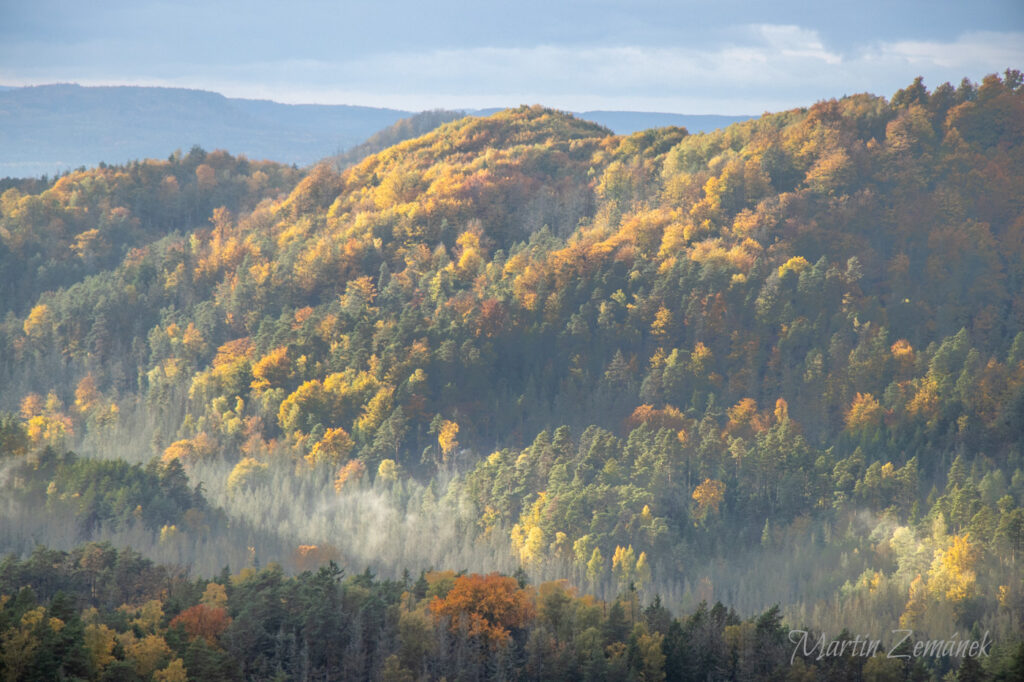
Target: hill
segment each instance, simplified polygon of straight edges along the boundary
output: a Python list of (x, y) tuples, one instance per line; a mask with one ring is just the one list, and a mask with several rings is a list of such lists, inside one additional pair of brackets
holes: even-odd
[[(74, 446), (90, 456), (178, 462), (211, 502), (252, 529), (397, 580), (402, 568), (523, 572), (535, 581), (562, 579), (631, 610), (640, 601), (703, 613), (718, 599), (760, 624), (729, 620), (735, 642), (762, 625), (774, 633), (780, 615), (824, 632), (909, 628), (923, 638), (989, 629), (1002, 643), (1019, 640), (1024, 526), (1024, 90), (1018, 71), (974, 85), (926, 87), (918, 80), (889, 99), (863, 94), (760, 117), (705, 135), (668, 127), (624, 136), (561, 112), (529, 106), (453, 121), (338, 170), (325, 163), (303, 173), (215, 155), (74, 172), (48, 187), (12, 187), (1, 197), (2, 272), (30, 258), (86, 273), (57, 288), (34, 279), (35, 268), (23, 268), (22, 300), (2, 296), (0, 394), (10, 458)], [(204, 204), (175, 230), (113, 190), (136, 177), (141, 188), (164, 188), (192, 177)], [(90, 244), (122, 244), (126, 220), (142, 236), (89, 265)], [(258, 561), (281, 560), (278, 543), (245, 537)]]
[(176, 149), (187, 150), (196, 145), (208, 149), (224, 149), (254, 159), (270, 159), (287, 164), (310, 165), (330, 152), (348, 149), (412, 112), (358, 106), (289, 105), (263, 100), (232, 99), (212, 92), (174, 88), (136, 87), (86, 87), (64, 84), (17, 88), (0, 91), (0, 176), (38, 176), (103, 162), (116, 163), (164, 155)]

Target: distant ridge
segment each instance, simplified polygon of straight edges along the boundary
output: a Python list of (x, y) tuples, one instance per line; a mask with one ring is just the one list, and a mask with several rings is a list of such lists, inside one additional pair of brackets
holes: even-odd
[[(413, 134), (421, 134), (458, 113), (487, 116), (501, 109), (454, 112), (439, 117), (437, 111), (404, 125), (401, 130), (385, 130), (416, 112), (350, 105), (292, 105), (263, 100), (229, 98), (215, 92), (177, 88), (130, 86), (85, 87), (70, 83), (25, 87), (0, 86), (0, 177), (39, 177), (104, 162), (114, 164), (145, 158), (163, 158), (178, 149), (185, 152), (197, 145), (207, 150), (221, 149), (256, 160), (264, 159), (305, 166), (332, 156), (343, 166), (388, 142), (395, 143)], [(707, 132), (751, 117), (616, 111), (591, 111), (574, 114), (580, 118), (603, 125), (617, 134), (630, 134), (642, 129), (683, 126), (691, 133)], [(365, 148), (356, 148), (380, 131), (382, 135)]]
[(757, 117), (745, 115), (736, 116), (716, 115), (692, 115), (668, 113), (596, 110), (577, 113), (578, 117), (600, 124), (612, 130), (617, 134), (626, 135), (642, 130), (672, 126), (686, 128), (690, 134), (708, 132), (729, 126), (734, 123), (746, 121)]
[(232, 99), (213, 92), (175, 88), (123, 86), (111, 87), (86, 87), (69, 84), (0, 89), (0, 176), (36, 176), (103, 162), (118, 163), (140, 158), (163, 158), (176, 149), (187, 151), (196, 144), (209, 150), (220, 148), (253, 158), (305, 165), (358, 144), (374, 133), (414, 113), (390, 109), (341, 105), (288, 105), (265, 100)]

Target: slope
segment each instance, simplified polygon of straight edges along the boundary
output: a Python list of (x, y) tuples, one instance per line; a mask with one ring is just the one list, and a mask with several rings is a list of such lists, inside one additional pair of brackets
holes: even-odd
[[(762, 609), (767, 594), (826, 626), (837, 621), (814, 603), (839, 598), (848, 622), (868, 623), (880, 613), (938, 633), (952, 612), (967, 627), (988, 618), (1006, 631), (1016, 627), (1002, 609), (1018, 600), (1019, 566), (1024, 408), (1024, 302), (1021, 298), (1024, 92), (1015, 71), (973, 87), (927, 89), (918, 81), (888, 100), (866, 94), (763, 117), (703, 136), (669, 128), (622, 137), (559, 112), (533, 107), (457, 121), (378, 153), (342, 173), (320, 165), (284, 197), (235, 214), (215, 212), (212, 227), (155, 241), (82, 285), (41, 295), (29, 313), (9, 316), (2, 325), (6, 406), (21, 409), (35, 447), (78, 441), (94, 452), (138, 430), (154, 450), (134, 455), (180, 459), (229, 509), (309, 542), (345, 542), (342, 552), (356, 562), (377, 551), (383, 565), (525, 566), (538, 577), (567, 577), (601, 594), (636, 589), (686, 604), (723, 596), (746, 613)], [(132, 419), (99, 420), (113, 402)], [(93, 323), (98, 308), (130, 314)], [(110, 338), (130, 353), (99, 352)], [(790, 561), (802, 551), (814, 565)]]

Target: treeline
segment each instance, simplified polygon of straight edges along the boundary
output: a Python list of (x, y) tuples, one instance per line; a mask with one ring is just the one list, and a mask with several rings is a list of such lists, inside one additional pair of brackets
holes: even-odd
[[(917, 640), (889, 641), (873, 657), (851, 647), (842, 656), (796, 644), (776, 607), (747, 620), (718, 603), (675, 619), (657, 598), (643, 605), (632, 591), (610, 604), (579, 596), (562, 581), (530, 586), (522, 578), (432, 571), (396, 580), (379, 580), (369, 571), (347, 577), (333, 562), (288, 578), (277, 565), (231, 574), (227, 567), (213, 580), (193, 580), (132, 553), (90, 543), (68, 553), (39, 548), (23, 562), (9, 556), (0, 565), (0, 671), (9, 680), (157, 680), (371, 679), (392, 681), (426, 679), (477, 680), (677, 680), (864, 679), (927, 680), (949, 673), (959, 680), (1016, 680), (1024, 670), (1024, 644), (997, 643), (976, 657), (912, 656)], [(854, 639), (850, 633), (831, 633), (839, 639)], [(980, 632), (963, 636), (985, 642)], [(812, 642), (824, 633), (810, 632)]]

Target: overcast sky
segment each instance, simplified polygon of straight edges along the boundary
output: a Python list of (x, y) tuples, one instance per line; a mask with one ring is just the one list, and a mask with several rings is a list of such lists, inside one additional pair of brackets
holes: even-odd
[(376, 1), (282, 0), (101, 0), (0, 0), (0, 85), (55, 83), (168, 85), (213, 90), (230, 96), (273, 99), (282, 102), (378, 105), (413, 110), (438, 107), (473, 108), (538, 103), (569, 110), (616, 109), (686, 113), (757, 114), (865, 91), (887, 96), (922, 74), (928, 87), (1024, 66), (1024, 0), (896, 0), (741, 2), (735, 0), (662, 2), (655, 0), (519, 0), (515, 1), (395, 0)]

